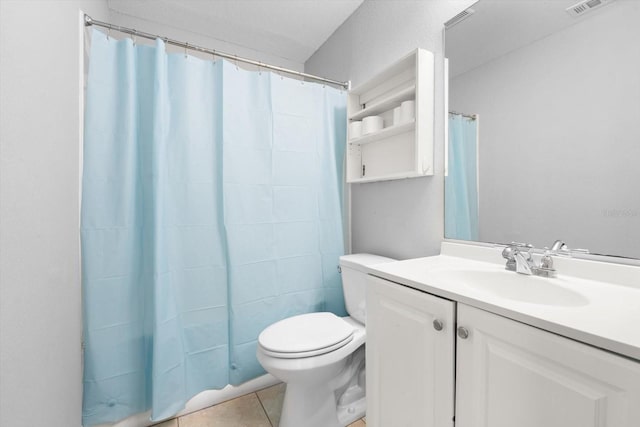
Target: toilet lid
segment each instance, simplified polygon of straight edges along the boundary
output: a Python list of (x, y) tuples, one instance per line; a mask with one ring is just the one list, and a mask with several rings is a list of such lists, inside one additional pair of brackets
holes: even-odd
[(320, 313), (312, 313), (295, 316), (277, 322), (266, 328), (259, 336), (258, 341), (261, 347), (271, 353), (283, 354), (283, 357), (306, 357), (321, 354), (332, 351), (345, 345), (352, 340), (354, 331), (353, 327), (343, 319), (331, 313), (324, 312)]

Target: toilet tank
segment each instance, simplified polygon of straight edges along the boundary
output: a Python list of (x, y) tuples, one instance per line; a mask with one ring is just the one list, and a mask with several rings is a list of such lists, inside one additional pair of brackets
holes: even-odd
[(353, 254), (341, 256), (339, 262), (342, 278), (345, 303), (347, 311), (352, 318), (363, 324), (366, 324), (366, 305), (365, 298), (367, 271), (368, 266), (396, 261), (390, 258), (369, 254)]

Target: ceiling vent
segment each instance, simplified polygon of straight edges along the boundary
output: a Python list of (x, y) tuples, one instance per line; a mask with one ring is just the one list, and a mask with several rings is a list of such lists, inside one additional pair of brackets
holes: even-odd
[(586, 0), (578, 3), (566, 9), (567, 13), (572, 16), (575, 17), (581, 16), (600, 7), (612, 2), (613, 0)]
[(455, 25), (459, 23), (469, 17), (475, 12), (473, 9), (469, 8), (461, 12), (449, 20), (444, 24), (446, 29), (450, 28)]

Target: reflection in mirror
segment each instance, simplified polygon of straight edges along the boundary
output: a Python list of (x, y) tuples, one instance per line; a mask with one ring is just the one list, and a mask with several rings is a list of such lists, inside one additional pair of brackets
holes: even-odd
[[(577, 14), (566, 12), (577, 0), (540, 1), (536, 0), (510, 1), (482, 0), (472, 6), (467, 18), (446, 28), (446, 55), (449, 60), (449, 110), (448, 171), (445, 181), (445, 238), (497, 243), (528, 242), (539, 248), (549, 246), (557, 239), (562, 239), (572, 248), (587, 248), (593, 253), (640, 259), (640, 0), (601, 1), (599, 7), (584, 6), (587, 12)], [(589, 4), (597, 6), (600, 0), (591, 0)]]

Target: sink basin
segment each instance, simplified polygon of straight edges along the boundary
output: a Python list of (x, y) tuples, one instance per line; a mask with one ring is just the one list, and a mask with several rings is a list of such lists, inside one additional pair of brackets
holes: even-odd
[(565, 280), (558, 278), (551, 279), (524, 275), (509, 271), (455, 270), (437, 272), (438, 277), (442, 274), (442, 279), (456, 282), (477, 291), (489, 293), (499, 297), (516, 301), (534, 304), (556, 306), (583, 306), (588, 304), (589, 300), (581, 294), (566, 287)]

